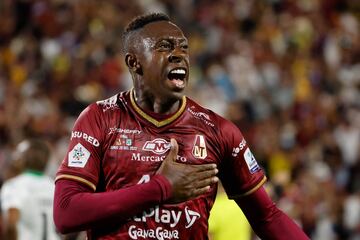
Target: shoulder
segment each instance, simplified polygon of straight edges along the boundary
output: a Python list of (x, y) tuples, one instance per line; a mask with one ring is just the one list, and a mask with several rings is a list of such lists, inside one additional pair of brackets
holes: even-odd
[(103, 111), (104, 112), (115, 109), (118, 107), (117, 102), (118, 102), (120, 93), (103, 100), (98, 101), (89, 106), (91, 108), (97, 108)]
[(193, 117), (203, 122), (210, 127), (214, 128), (218, 130), (222, 130), (222, 128), (231, 128), (236, 127), (232, 122), (228, 120), (216, 113), (209, 109), (204, 107), (197, 103), (193, 100), (187, 97), (187, 102), (188, 102), (186, 111), (190, 113)]
[(12, 191), (21, 187), (25, 185), (23, 184), (27, 182), (26, 177), (24, 174), (21, 174), (17, 176), (7, 180), (8, 181), (5, 181), (1, 189), (2, 193)]
[(89, 106), (91, 108), (95, 108), (104, 113), (109, 112), (119, 111), (124, 110), (127, 108), (130, 91), (124, 91), (110, 97), (106, 99), (98, 101)]
[(84, 109), (79, 116), (80, 118), (84, 115), (91, 116), (101, 116), (109, 114), (120, 111), (126, 107), (127, 103), (125, 98), (124, 96), (128, 93), (126, 92), (121, 92), (106, 99), (100, 100), (91, 104)]

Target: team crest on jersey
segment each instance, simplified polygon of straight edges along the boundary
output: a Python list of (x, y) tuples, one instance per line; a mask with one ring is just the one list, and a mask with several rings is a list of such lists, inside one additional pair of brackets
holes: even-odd
[(68, 166), (72, 167), (76, 167), (83, 168), (86, 164), (90, 156), (90, 153), (82, 144), (78, 143), (78, 144), (74, 146), (74, 147), (68, 154)]
[(203, 135), (196, 135), (192, 151), (192, 154), (195, 158), (204, 159), (207, 157), (207, 152), (205, 138)]
[(167, 141), (161, 138), (157, 138), (151, 141), (146, 141), (146, 142), (143, 147), (143, 150), (146, 151), (150, 151), (154, 153), (159, 155), (162, 154), (166, 153), (170, 148), (170, 143)]
[(260, 168), (255, 158), (249, 148), (247, 148), (244, 153), (244, 158), (248, 167), (249, 171), (252, 173), (254, 173), (261, 169)]

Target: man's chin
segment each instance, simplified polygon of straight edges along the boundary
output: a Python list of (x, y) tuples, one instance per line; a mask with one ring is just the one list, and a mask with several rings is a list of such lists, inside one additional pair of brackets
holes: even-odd
[(185, 94), (184, 90), (180, 90), (182, 91), (173, 91), (171, 95), (171, 98), (178, 100), (181, 100)]
[(173, 84), (175, 83), (169, 80), (166, 87), (167, 89), (167, 94), (166, 92), (167, 97), (166, 98), (170, 100), (170, 99), (175, 100), (181, 100), (185, 94), (186, 86), (186, 82), (184, 81), (181, 82), (181, 84)]
[(169, 88), (173, 91), (177, 92), (181, 92), (185, 90), (186, 86), (186, 82), (187, 82), (186, 80), (176, 79), (167, 79), (167, 84)]
[(169, 93), (165, 95), (167, 95), (166, 97), (166, 101), (177, 101), (182, 100), (183, 96), (185, 96), (185, 92), (183, 88), (182, 90), (176, 89), (172, 89)]

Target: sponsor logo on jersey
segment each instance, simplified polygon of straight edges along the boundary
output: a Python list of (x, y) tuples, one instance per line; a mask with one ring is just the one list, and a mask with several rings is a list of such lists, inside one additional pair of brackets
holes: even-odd
[(207, 152), (205, 138), (203, 135), (196, 135), (195, 137), (194, 146), (193, 144), (192, 154), (195, 158), (204, 159), (207, 157)]
[(249, 148), (247, 148), (244, 153), (244, 158), (248, 167), (249, 171), (252, 173), (254, 173), (261, 169), (260, 168), (255, 158)]
[(170, 230), (162, 228), (163, 227), (158, 227), (155, 229), (149, 228), (151, 229), (144, 229), (140, 227), (134, 226), (136, 225), (131, 225), (128, 230), (128, 233), (131, 239), (152, 239), (163, 240), (167, 239), (168, 240), (175, 239), (179, 239), (179, 234), (178, 230)]
[(118, 128), (115, 126), (110, 128), (109, 129), (109, 134), (108, 132), (109, 136), (111, 134), (117, 133), (124, 134), (140, 134), (141, 132), (141, 130), (135, 129), (130, 129)]
[(243, 150), (246, 145), (246, 140), (243, 138), (241, 142), (240, 142), (238, 146), (233, 148), (232, 155), (233, 157), (237, 157), (241, 150)]
[(200, 218), (200, 214), (199, 213), (192, 210), (188, 209), (187, 205), (185, 208), (185, 212), (187, 224), (186, 223), (185, 228), (189, 228), (194, 224), (196, 220)]
[(93, 146), (98, 147), (100, 145), (98, 140), (94, 137), (86, 133), (78, 131), (72, 131), (71, 136), (71, 140), (75, 138), (78, 138), (83, 139), (88, 142), (92, 144)]
[(212, 127), (214, 127), (214, 124), (212, 123), (210, 118), (209, 115), (203, 112), (198, 112), (191, 109), (196, 107), (192, 106), (191, 108), (187, 108), (188, 113), (189, 112), (195, 117), (202, 120), (206, 124)]
[(74, 146), (74, 147), (68, 154), (68, 166), (72, 167), (76, 167), (83, 168), (86, 164), (90, 156), (90, 152), (82, 145), (79, 142), (78, 144)]
[(166, 153), (170, 148), (170, 143), (167, 141), (161, 138), (157, 138), (151, 141), (146, 141), (146, 142), (143, 147), (143, 150), (146, 151), (150, 151), (156, 154), (160, 155)]
[(132, 218), (136, 222), (142, 222), (146, 223), (148, 220), (150, 218), (157, 223), (160, 223), (169, 224), (169, 226), (173, 228), (177, 226), (180, 221), (182, 217), (185, 218), (185, 228), (189, 228), (200, 218), (200, 214), (196, 211), (190, 210), (188, 206), (185, 207), (184, 211), (182, 210), (170, 210), (162, 208), (161, 208), (157, 205), (155, 207), (143, 212), (141, 216), (136, 216)]
[[(132, 155), (131, 160), (133, 161), (150, 162), (159, 162), (163, 161), (166, 157), (164, 154), (164, 156), (152, 155), (142, 155), (139, 153), (132, 153)], [(187, 158), (179, 155), (178, 154), (176, 160), (179, 161), (183, 162), (187, 162)]]
[(115, 95), (107, 99), (100, 101), (96, 101), (97, 105), (101, 106), (103, 111), (104, 112), (110, 109), (117, 107), (117, 95)]

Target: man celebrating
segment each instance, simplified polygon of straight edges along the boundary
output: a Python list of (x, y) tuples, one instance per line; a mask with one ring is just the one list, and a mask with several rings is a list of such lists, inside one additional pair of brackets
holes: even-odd
[(229, 198), (234, 199), (244, 212), (253, 228), (260, 237), (266, 239), (308, 239), (304, 233), (270, 200), (262, 186), (266, 179), (263, 172), (257, 163), (240, 131), (230, 122), (202, 107), (183, 94), (189, 77), (189, 62), (188, 43), (182, 31), (163, 14), (148, 14), (136, 18), (127, 27), (124, 34), (125, 61), (132, 76), (134, 88), (129, 91), (120, 93), (108, 99), (91, 105), (82, 112), (75, 124), (72, 134), (68, 153), (59, 169), (57, 176), (54, 206), (54, 219), (59, 230), (64, 233), (74, 231), (88, 230), (88, 239), (207, 239), (209, 213), (215, 198), (218, 178), (214, 175), (218, 173)]

